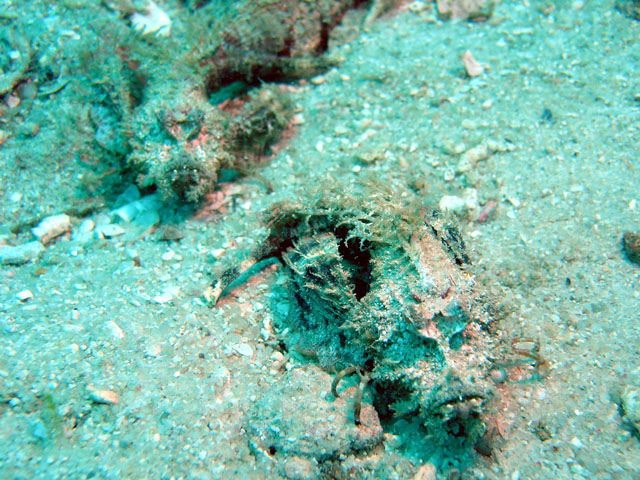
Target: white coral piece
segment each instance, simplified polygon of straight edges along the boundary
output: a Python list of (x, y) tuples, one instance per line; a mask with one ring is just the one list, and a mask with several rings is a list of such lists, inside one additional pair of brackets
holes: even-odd
[(169, 36), (172, 22), (168, 14), (163, 10), (154, 2), (149, 0), (144, 14), (136, 12), (130, 17), (134, 28), (139, 31), (144, 35), (154, 34), (157, 36)]

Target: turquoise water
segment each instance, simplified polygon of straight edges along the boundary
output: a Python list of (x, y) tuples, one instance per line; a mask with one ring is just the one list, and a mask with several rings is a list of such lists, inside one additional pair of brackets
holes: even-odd
[(0, 478), (395, 478), (628, 479), (638, 477), (638, 305), (640, 269), (622, 243), (639, 232), (637, 44), (640, 25), (633, 17), (633, 2), (501, 2), (468, 20), (445, 20), (432, 2), (246, 2), (198, 1), (0, 2), (0, 195)]

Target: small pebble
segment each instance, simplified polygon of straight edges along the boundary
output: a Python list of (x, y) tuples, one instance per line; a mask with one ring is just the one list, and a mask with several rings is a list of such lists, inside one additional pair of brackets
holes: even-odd
[(102, 389), (96, 389), (91, 386), (87, 386), (87, 390), (90, 398), (93, 402), (98, 404), (115, 405), (119, 404), (119, 396), (114, 392), (110, 390)]
[(125, 337), (125, 333), (123, 331), (116, 322), (112, 321), (108, 321), (107, 323), (106, 321), (106, 327), (111, 335), (115, 338), (117, 339), (121, 339)]
[(162, 294), (154, 297), (153, 301), (159, 304), (162, 304), (170, 302), (174, 298), (172, 294), (168, 292), (166, 292)]
[(490, 372), (490, 376), (493, 382), (498, 383), (502, 383), (506, 381), (507, 379), (506, 374), (503, 370), (496, 368)]
[(22, 302), (26, 302), (33, 299), (34, 297), (33, 293), (30, 290), (26, 289), (17, 293), (16, 296), (17, 299)]
[(236, 344), (231, 347), (234, 351), (243, 356), (249, 357), (253, 357), (254, 351), (253, 349), (250, 345), (246, 344)]
[(148, 357), (152, 358), (156, 358), (160, 355), (161, 351), (162, 350), (160, 346), (156, 344), (157, 345), (150, 345), (145, 351), (145, 356)]
[(175, 255), (175, 251), (171, 250), (168, 251), (162, 254), (161, 259), (165, 261), (169, 261), (173, 259), (176, 254)]
[(89, 219), (84, 219), (78, 227), (77, 231), (79, 232), (77, 233), (87, 233), (92, 231), (95, 227), (95, 223), (93, 220)]
[(570, 444), (576, 448), (579, 449), (583, 448), (583, 443), (577, 437), (573, 437), (575, 438), (571, 439)]
[(118, 225), (114, 224), (105, 224), (107, 225), (102, 225), (96, 228), (96, 235), (100, 238), (112, 238), (121, 235), (125, 233), (124, 229)]
[(48, 436), (47, 431), (45, 426), (41, 420), (39, 420), (33, 425), (31, 433), (37, 439), (41, 441), (43, 441), (47, 440)]
[(474, 77), (482, 75), (484, 72), (484, 67), (476, 61), (468, 49), (462, 56), (461, 58), (465, 67), (465, 69), (469, 77)]

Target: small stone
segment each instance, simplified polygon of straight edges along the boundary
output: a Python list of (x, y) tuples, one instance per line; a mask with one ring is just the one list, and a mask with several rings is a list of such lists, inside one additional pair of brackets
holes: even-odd
[(124, 229), (118, 225), (114, 224), (108, 224), (97, 227), (96, 231), (96, 235), (100, 238), (112, 238), (121, 235), (125, 233)]
[(453, 181), (455, 178), (455, 171), (451, 168), (447, 168), (444, 173), (444, 180), (448, 182)]
[(439, 208), (444, 211), (456, 212), (460, 212), (464, 209), (465, 205), (465, 200), (461, 197), (450, 195), (446, 195), (441, 198), (439, 204)]
[(77, 233), (87, 233), (92, 231), (95, 227), (95, 223), (93, 220), (89, 219), (84, 219), (78, 227), (77, 231), (79, 232)]
[(46, 441), (48, 437), (47, 431), (45, 426), (41, 420), (37, 420), (33, 426), (32, 427), (31, 434), (38, 440), (42, 441)]
[(432, 463), (428, 462), (420, 467), (418, 471), (414, 477), (414, 480), (436, 480), (437, 474), (436, 467)]
[(34, 297), (33, 293), (29, 290), (22, 290), (16, 294), (16, 298), (20, 301), (22, 302), (26, 302), (33, 299)]
[(569, 443), (574, 447), (577, 449), (581, 449), (584, 446), (580, 439), (579, 439), (576, 437), (575, 437), (571, 439)]
[(506, 373), (501, 369), (497, 368), (495, 369), (494, 369), (490, 372), (490, 376), (492, 381), (497, 384), (504, 383), (507, 379)]
[(168, 261), (172, 260), (175, 256), (176, 255), (175, 251), (171, 250), (169, 250), (161, 255), (161, 259), (164, 261)]
[(6, 103), (7, 106), (12, 109), (15, 108), (20, 105), (20, 101), (21, 102), (19, 97), (13, 95), (9, 95), (7, 98)]
[(155, 345), (150, 345), (145, 351), (145, 356), (151, 358), (157, 358), (160, 354), (162, 349), (161, 349), (160, 345), (154, 344)]
[(39, 241), (35, 241), (16, 246), (4, 246), (0, 247), (0, 264), (9, 265), (21, 265), (37, 258), (43, 253), (45, 249)]
[(442, 197), (439, 203), (440, 210), (460, 213), (466, 210), (475, 211), (478, 207), (477, 189), (465, 189), (462, 197), (450, 195), (446, 195)]
[(482, 75), (484, 72), (484, 67), (476, 61), (468, 49), (462, 56), (461, 58), (465, 67), (465, 69), (470, 78), (476, 77)]
[(58, 214), (60, 215), (55, 215), (44, 218), (37, 226), (31, 229), (32, 234), (42, 243), (45, 244), (69, 230), (70, 226), (70, 217), (65, 214)]
[(250, 345), (246, 344), (237, 344), (232, 346), (232, 349), (239, 354), (246, 357), (252, 357), (254, 353), (253, 349)]
[(170, 302), (174, 297), (171, 293), (167, 292), (164, 292), (163, 294), (153, 297), (153, 301), (159, 304), (162, 304)]
[(492, 153), (488, 143), (482, 143), (464, 152), (461, 156), (457, 165), (456, 170), (460, 173), (466, 172), (472, 168), (474, 164), (480, 161), (487, 159)]
[(89, 385), (87, 389), (90, 399), (95, 403), (100, 404), (113, 405), (117, 405), (119, 402), (119, 396), (114, 392), (110, 390), (102, 389), (95, 389), (93, 386)]
[(121, 339), (125, 337), (125, 333), (123, 331), (116, 322), (112, 321), (108, 321), (105, 325), (109, 332), (113, 337), (117, 339)]

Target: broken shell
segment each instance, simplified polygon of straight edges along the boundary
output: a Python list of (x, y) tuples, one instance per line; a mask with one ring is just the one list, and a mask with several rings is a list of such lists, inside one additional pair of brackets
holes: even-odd
[(58, 214), (60, 215), (55, 215), (44, 218), (37, 226), (31, 229), (33, 234), (41, 243), (45, 244), (69, 230), (70, 226), (70, 217), (65, 214)]
[(468, 49), (462, 56), (461, 58), (464, 64), (467, 74), (471, 77), (475, 77), (484, 74), (484, 67), (476, 61)]
[(95, 403), (100, 404), (113, 405), (117, 405), (119, 402), (119, 396), (114, 392), (110, 390), (102, 389), (95, 389), (93, 386), (89, 385), (87, 389), (90, 399)]
[(34, 297), (33, 293), (29, 290), (22, 290), (16, 294), (16, 298), (20, 301), (22, 302), (26, 302), (33, 299)]
[(125, 233), (124, 229), (118, 225), (114, 224), (105, 224), (107, 225), (102, 225), (96, 228), (95, 233), (98, 238), (112, 238), (121, 235)]

